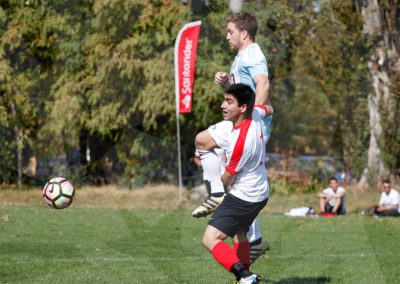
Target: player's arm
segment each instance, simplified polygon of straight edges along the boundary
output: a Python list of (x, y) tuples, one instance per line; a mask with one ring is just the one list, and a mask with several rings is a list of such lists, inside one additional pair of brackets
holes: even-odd
[(216, 84), (224, 86), (226, 89), (231, 83), (231, 79), (227, 73), (219, 71), (215, 75), (215, 82)]
[(197, 134), (195, 139), (195, 143), (198, 150), (206, 150), (210, 151), (215, 148), (219, 148), (215, 141), (211, 136), (208, 130), (208, 129), (205, 130)]
[(196, 155), (194, 156), (194, 160), (193, 160), (195, 164), (199, 167), (203, 166), (201, 164), (200, 157)]
[(274, 111), (272, 106), (269, 104), (265, 105), (265, 106), (267, 110), (267, 116), (272, 115)]
[(339, 192), (341, 193), (337, 193), (332, 197), (338, 198), (342, 198), (345, 194), (345, 192)]
[(256, 94), (255, 103), (257, 105), (267, 105), (271, 106), (271, 104), (268, 97), (269, 91), (270, 86), (268, 76), (264, 75), (258, 75), (253, 78), (253, 80), (256, 85), (255, 96)]
[(317, 196), (319, 198), (324, 198), (324, 199), (328, 198), (328, 195), (323, 191), (322, 191), (318, 193)]
[(384, 208), (383, 203), (383, 198), (381, 197), (377, 206), (377, 211), (379, 212), (383, 211), (382, 208)]
[(225, 172), (221, 177), (221, 179), (223, 183), (226, 187), (231, 187), (235, 179), (236, 175), (237, 174), (232, 174), (227, 171), (225, 171)]
[(388, 207), (380, 206), (381, 211), (396, 210), (397, 208), (397, 204), (393, 204), (392, 206)]

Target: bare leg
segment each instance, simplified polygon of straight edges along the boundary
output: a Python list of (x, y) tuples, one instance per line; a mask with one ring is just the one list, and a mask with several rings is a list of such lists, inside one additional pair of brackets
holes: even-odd
[(325, 212), (326, 205), (327, 201), (326, 199), (326, 195), (322, 193), (319, 193), (318, 196), (320, 203), (320, 208), (321, 212)]
[(228, 236), (214, 227), (209, 225), (206, 228), (203, 238), (203, 245), (211, 252), (216, 244), (221, 241), (224, 241), (227, 237)]
[(342, 203), (342, 199), (340, 198), (336, 198), (336, 202), (332, 210), (333, 213), (337, 214), (337, 211), (341, 204)]

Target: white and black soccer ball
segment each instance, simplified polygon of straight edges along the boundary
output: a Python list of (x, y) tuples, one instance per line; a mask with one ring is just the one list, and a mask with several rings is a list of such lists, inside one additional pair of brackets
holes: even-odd
[(57, 209), (62, 209), (70, 206), (74, 199), (75, 194), (75, 190), (74, 186), (71, 181), (65, 178), (61, 177), (56, 177), (47, 182), (43, 190), (43, 196), (46, 203), (51, 207)]

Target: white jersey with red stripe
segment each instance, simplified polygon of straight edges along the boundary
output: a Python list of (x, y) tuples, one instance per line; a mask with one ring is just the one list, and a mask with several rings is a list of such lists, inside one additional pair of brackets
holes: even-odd
[(221, 148), (225, 149), (227, 158), (226, 171), (232, 174), (236, 174), (236, 176), (230, 193), (243, 200), (250, 202), (259, 202), (265, 200), (269, 195), (269, 189), (267, 173), (265, 165), (265, 139), (262, 129), (263, 125), (262, 120), (268, 115), (265, 106), (255, 106), (251, 118), (244, 120), (239, 127), (234, 127), (231, 123), (231, 129), (226, 128), (229, 124), (224, 121), (217, 124), (213, 127), (208, 128), (210, 135)]

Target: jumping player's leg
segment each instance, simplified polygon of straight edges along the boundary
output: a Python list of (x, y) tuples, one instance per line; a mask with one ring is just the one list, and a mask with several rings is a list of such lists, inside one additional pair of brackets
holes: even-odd
[(211, 136), (208, 130), (204, 130), (196, 136), (196, 144), (197, 150), (200, 156), (200, 160), (202, 165), (203, 171), (203, 178), (209, 181), (211, 186), (211, 192), (210, 197), (197, 208), (192, 212), (192, 216), (197, 218), (206, 216), (212, 213), (219, 205), (222, 201), (225, 194), (225, 190), (221, 178), (221, 164), (222, 162), (220, 158), (213, 149), (219, 147)]
[(204, 180), (208, 180), (211, 187), (211, 191), (210, 195), (206, 201), (205, 201), (198, 207), (192, 212), (192, 216), (197, 218), (204, 217), (212, 213), (219, 205), (222, 201), (224, 197), (225, 193), (224, 187), (221, 179), (220, 166), (221, 161), (217, 154), (213, 151), (202, 150), (198, 150), (203, 170), (203, 176)]
[[(247, 235), (250, 245), (250, 254), (251, 263), (253, 263), (257, 258), (263, 254), (268, 250), (270, 250), (270, 246), (268, 242), (263, 239), (260, 228), (258, 223), (258, 219), (257, 217), (249, 228)], [(263, 120), (263, 126), (262, 128), (265, 146), (267, 144), (270, 137), (270, 127), (272, 120), (273, 116), (271, 114)]]
[(249, 228), (249, 230), (247, 234), (247, 237), (250, 243), (252, 243), (258, 240), (262, 237), (260, 229), (258, 222), (258, 216), (254, 221)]
[(248, 240), (249, 238), (250, 252), (250, 263), (254, 263), (258, 257), (259, 258), (262, 255), (268, 250), (270, 250), (270, 246), (268, 242), (262, 237), (260, 229), (258, 222), (258, 216), (251, 225), (247, 234)]
[(211, 196), (221, 197), (225, 193), (223, 184), (221, 178), (221, 164), (222, 162), (220, 158), (214, 150), (210, 151), (204, 150), (198, 150), (200, 157), (201, 164), (203, 169), (203, 179), (209, 181), (211, 186)]

